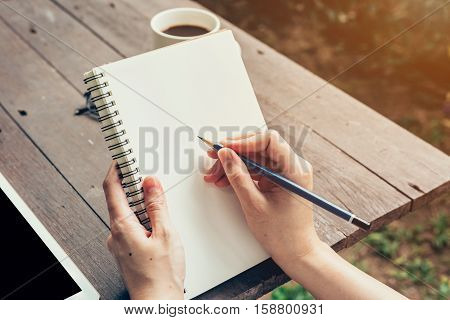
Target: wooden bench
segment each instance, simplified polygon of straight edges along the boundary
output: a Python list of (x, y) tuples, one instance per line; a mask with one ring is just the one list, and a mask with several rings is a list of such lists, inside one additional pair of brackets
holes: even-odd
[[(101, 185), (110, 160), (96, 122), (86, 117), (74, 117), (74, 110), (83, 104), (83, 73), (93, 67), (148, 51), (152, 48), (149, 20), (157, 11), (173, 7), (200, 7), (195, 2), (180, 0), (167, 1), (159, 0), (41, 0), (27, 1), (12, 0), (0, 3), (0, 170), (98, 290), (103, 299), (126, 297), (126, 292), (112, 258), (105, 247), (109, 221)], [(223, 26), (232, 30), (241, 46), (244, 61), (266, 120), (270, 126), (279, 129), (300, 154), (313, 164), (315, 171), (315, 192), (372, 222), (374, 230), (427, 203), (449, 189), (450, 163), (448, 156), (418, 138), (231, 24), (222, 19)], [(287, 281), (287, 277), (272, 261), (268, 260), (204, 294), (199, 298), (256, 298)], [(350, 246), (364, 237), (366, 233), (318, 209), (314, 219), (321, 238), (337, 250)]]

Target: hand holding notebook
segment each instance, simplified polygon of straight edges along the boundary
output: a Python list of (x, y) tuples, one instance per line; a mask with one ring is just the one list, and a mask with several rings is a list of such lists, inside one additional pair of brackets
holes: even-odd
[(171, 223), (164, 192), (157, 178), (147, 177), (143, 183), (144, 196), (148, 214), (152, 222), (152, 231), (151, 235), (139, 222), (134, 215), (128, 204), (118, 176), (118, 171), (113, 161), (104, 182), (104, 191), (109, 210), (111, 225), (111, 233), (107, 241), (108, 250), (115, 256), (130, 295), (131, 299), (182, 299), (184, 290), (185, 268), (185, 256), (182, 244), (177, 232)]

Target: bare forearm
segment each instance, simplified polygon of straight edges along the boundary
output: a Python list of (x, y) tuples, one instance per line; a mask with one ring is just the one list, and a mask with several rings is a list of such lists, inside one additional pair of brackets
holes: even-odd
[(292, 279), (301, 284), (308, 290), (318, 299), (406, 299), (404, 296), (358, 269), (346, 261), (342, 258), (328, 246), (322, 242), (319, 242), (316, 248), (303, 257), (295, 258), (287, 265), (285, 271)]

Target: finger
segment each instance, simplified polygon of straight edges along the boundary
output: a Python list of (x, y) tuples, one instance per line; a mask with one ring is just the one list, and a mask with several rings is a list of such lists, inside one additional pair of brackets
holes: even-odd
[(263, 177), (258, 181), (258, 185), (259, 189), (263, 192), (266, 192), (274, 189), (279, 188), (277, 185), (265, 177)]
[(116, 166), (116, 161), (113, 161), (110, 167), (103, 183), (103, 187), (106, 200), (108, 208), (110, 219), (110, 225), (123, 220), (137, 220), (136, 216), (132, 212), (132, 211), (129, 207), (127, 199), (119, 178), (119, 172)]
[(204, 176), (205, 183), (206, 182), (210, 183), (214, 183), (216, 182), (224, 176), (225, 174), (223, 167), (220, 161), (216, 161), (214, 165), (212, 166), (207, 175)]
[(218, 159), (217, 151), (213, 150), (214, 149), (210, 149), (207, 151), (207, 155), (211, 158), (214, 159)]
[[(280, 171), (278, 167), (280, 167), (279, 166), (266, 156), (265, 156), (261, 153), (252, 153), (245, 154), (245, 157), (259, 164), (272, 170), (273, 171)], [(251, 176), (256, 178), (259, 174), (260, 170), (253, 168), (254, 169), (249, 169)]]
[(170, 228), (170, 223), (166, 201), (163, 189), (159, 181), (156, 177), (146, 177), (143, 183), (144, 197), (145, 204), (148, 215), (151, 223), (152, 229), (152, 236), (158, 237), (160, 236), (164, 236)]
[[(220, 166), (222, 170), (221, 170), (223, 173), (212, 176), (208, 176), (210, 175), (204, 177), (205, 182), (212, 183), (213, 183), (218, 187), (225, 187), (229, 185), (231, 185), (230, 184), (226, 175), (223, 170), (223, 166)], [(256, 172), (249, 171), (250, 177), (251, 175), (252, 180), (257, 181), (261, 180), (263, 176)]]
[(248, 203), (252, 203), (257, 197), (262, 197), (257, 187), (251, 177), (245, 165), (235, 152), (233, 150), (226, 148), (222, 148), (218, 153), (219, 158), (221, 162), (229, 182), (233, 188), (241, 203), (242, 206)]
[(230, 183), (226, 175), (225, 175), (223, 176), (219, 179), (219, 180), (215, 182), (215, 185), (220, 188), (222, 188), (226, 187), (230, 185)]
[(106, 242), (108, 250), (111, 252), (112, 252), (113, 248), (113, 239), (111, 234), (109, 234), (109, 235)]
[(252, 131), (241, 135), (237, 135), (232, 137), (228, 137), (224, 139), (226, 140), (238, 140), (248, 138), (257, 134), (260, 134), (261, 131)]
[[(207, 174), (204, 177), (204, 181), (208, 183), (213, 183), (218, 187), (225, 187), (229, 185), (229, 183), (228, 179), (225, 174), (223, 167), (220, 161), (217, 161), (209, 170)], [(256, 172), (252, 171), (249, 170), (250, 175), (253, 180), (255, 181), (259, 181), (262, 177), (256, 170)], [(264, 166), (263, 162), (257, 162), (263, 164)]]
[(259, 152), (270, 159), (277, 166), (279, 171), (285, 171), (289, 170), (291, 166), (295, 165), (295, 159), (296, 155), (284, 139), (279, 134), (279, 133), (273, 130), (267, 130), (269, 131), (258, 133), (247, 138), (235, 140), (227, 140), (223, 142), (223, 145), (234, 150), (235, 151), (242, 154), (255, 153)]

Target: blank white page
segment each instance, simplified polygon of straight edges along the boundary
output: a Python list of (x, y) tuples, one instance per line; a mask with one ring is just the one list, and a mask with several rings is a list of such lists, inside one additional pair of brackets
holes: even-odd
[(238, 45), (230, 31), (223, 31), (218, 33), (153, 51), (103, 66), (95, 71), (105, 73), (127, 135), (139, 164), (142, 175), (155, 175), (160, 179), (165, 190), (171, 218), (182, 239), (186, 255), (186, 298), (194, 297), (265, 260), (268, 256), (248, 230), (240, 205), (231, 188), (221, 189), (204, 182), (201, 167), (213, 162), (207, 158), (206, 149), (195, 136), (200, 135), (213, 139), (223, 138), (226, 132), (222, 129), (218, 137), (210, 128), (234, 128), (229, 134), (236, 134), (249, 127), (261, 128), (265, 122), (244, 66)]

